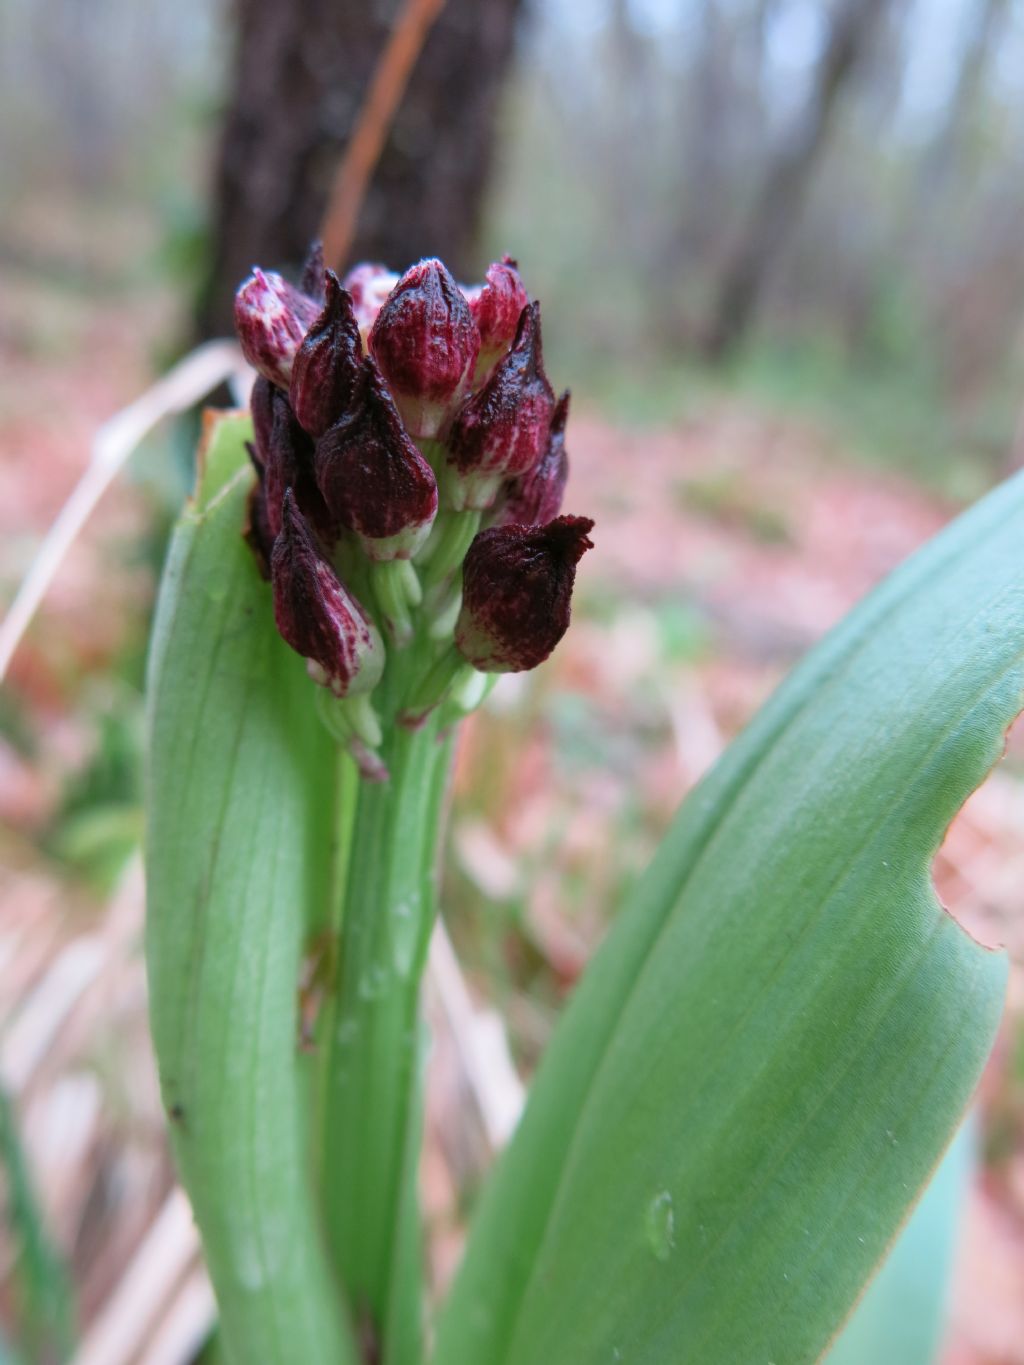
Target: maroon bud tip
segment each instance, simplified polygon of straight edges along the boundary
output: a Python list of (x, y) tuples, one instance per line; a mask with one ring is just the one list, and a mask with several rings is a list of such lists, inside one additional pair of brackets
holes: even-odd
[(507, 485), (504, 502), (501, 507), (496, 524), (503, 525), (515, 524), (536, 525), (549, 522), (559, 514), (568, 477), (569, 464), (565, 441), (565, 431), (569, 406), (570, 391), (566, 390), (559, 399), (553, 412), (547, 450), (534, 468)]
[(531, 670), (548, 657), (568, 628), (576, 564), (593, 543), (588, 536), (594, 525), (590, 518), (563, 516), (541, 527), (511, 526), (494, 527), (478, 534), (468, 551), (463, 570), (463, 602), (455, 633), (455, 644), (465, 659), (481, 672), (499, 672)]
[(434, 473), (404, 429), (394, 403), (374, 361), (368, 357), (364, 360), (358, 403), (321, 437), (316, 446), (315, 466), (317, 482), (332, 518), (360, 536), (369, 554), (377, 560), (411, 556), (427, 536), (437, 511), (437, 488)]
[(249, 364), (272, 383), (287, 390), (293, 361), (306, 332), (316, 319), (319, 309), (318, 303), (287, 283), (280, 275), (255, 268), (252, 275), (242, 284), (236, 294), (234, 309), (236, 331), (244, 355)]
[(483, 379), (500, 356), (508, 350), (515, 336), (522, 311), (529, 304), (529, 298), (513, 260), (506, 255), (501, 261), (493, 263), (486, 272), (486, 283), (481, 289), (473, 291), (469, 298), (470, 308), (481, 337), (481, 348), (476, 371), (477, 380)]
[(270, 562), (276, 624), (284, 640), (309, 662), (311, 675), (339, 696), (370, 690), (380, 678), (384, 660), (383, 645), (375, 628), (360, 604), (349, 594), (329, 563), (320, 554), (307, 522), (298, 508), (291, 488), (283, 496), (281, 531), (275, 542)]
[(352, 404), (362, 372), (362, 342), (350, 295), (340, 284), (333, 271), (327, 271), (324, 308), (306, 335), (295, 357), (289, 391), (290, 402), (300, 425), (311, 435), (319, 438)]
[(369, 337), (369, 347), (393, 393), (405, 423), (413, 436), (434, 437), (443, 425), (449, 407), (460, 398), (472, 374), (481, 340), (467, 301), (449, 272), (439, 260), (427, 259), (410, 268), (392, 290), (377, 317)]
[(453, 481), (457, 506), (482, 508), (492, 504), (502, 481), (523, 474), (535, 466), (546, 448), (554, 404), (554, 394), (543, 367), (539, 304), (535, 302), (522, 309), (513, 346), (496, 368), (484, 388), (467, 402), (455, 419), (449, 439), (449, 463), (456, 477)]
[(316, 239), (311, 243), (305, 260), (300, 278), (299, 287), (302, 292), (317, 302), (322, 303), (325, 297), (325, 267), (322, 240)]

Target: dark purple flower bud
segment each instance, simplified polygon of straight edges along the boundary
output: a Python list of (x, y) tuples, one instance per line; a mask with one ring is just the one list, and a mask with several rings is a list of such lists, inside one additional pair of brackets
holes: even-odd
[(363, 376), (358, 403), (321, 437), (316, 446), (315, 465), (317, 482), (332, 519), (358, 534), (370, 558), (381, 560), (411, 557), (427, 537), (436, 515), (438, 498), (435, 475), (405, 431), (397, 410), (374, 360), (368, 357), (363, 362)]
[(550, 521), (560, 513), (569, 468), (565, 440), (565, 431), (569, 406), (570, 391), (566, 390), (556, 404), (552, 417), (547, 450), (534, 468), (506, 486), (505, 498), (496, 521), (496, 525), (539, 525)]
[(481, 341), (467, 301), (450, 273), (438, 259), (427, 259), (410, 268), (392, 290), (377, 317), (369, 337), (369, 348), (390, 388), (410, 435), (429, 438), (437, 435), (453, 405), (461, 398), (472, 376)]
[(382, 264), (362, 263), (352, 269), (342, 283), (352, 297), (355, 314), (359, 325), (365, 352), (368, 335), (383, 305), (399, 280), (399, 276)]
[(314, 443), (300, 426), (285, 395), (275, 387), (271, 396), (271, 424), (264, 465), (264, 483), (267, 511), (267, 520), (272, 536), (276, 537), (281, 529), (282, 507), (286, 490), (293, 489), (301, 512), (327, 540), (333, 539), (333, 525), (316, 483), (314, 467)]
[(546, 659), (568, 629), (576, 564), (592, 545), (589, 534), (594, 524), (590, 518), (564, 516), (540, 527), (514, 526), (494, 527), (479, 533), (468, 550), (463, 569), (463, 602), (455, 630), (455, 645), (464, 658), (481, 672), (504, 672), (530, 670)]
[(455, 419), (448, 442), (451, 497), (454, 507), (483, 509), (492, 505), (503, 480), (520, 476), (535, 466), (546, 448), (554, 404), (554, 394), (543, 368), (539, 304), (535, 302), (522, 310), (512, 350), (499, 363), (485, 386), (466, 403)]
[(236, 330), (243, 354), (250, 365), (278, 387), (287, 390), (293, 361), (306, 332), (315, 322), (320, 311), (319, 303), (288, 284), (279, 274), (255, 269), (236, 293), (234, 311)]
[(325, 298), (325, 267), (322, 240), (316, 239), (311, 244), (305, 260), (300, 278), (299, 287), (302, 292), (321, 305)]
[(273, 396), (276, 389), (263, 375), (258, 375), (251, 390), (249, 402), (254, 432), (254, 446), (253, 457), (258, 466), (262, 468), (266, 465), (274, 416)]
[(266, 495), (264, 470), (252, 445), (247, 443), (247, 449), (256, 473), (256, 480), (249, 494), (243, 536), (252, 551), (262, 578), (270, 580), (270, 562), (274, 539), (270, 529)]
[(284, 496), (281, 531), (275, 542), (271, 562), (275, 618), (279, 632), (288, 644), (306, 659), (309, 676), (341, 697), (371, 690), (380, 679), (385, 659), (384, 647), (376, 628), (357, 600), (347, 591), (330, 564), (322, 556), (290, 488)]
[(471, 311), (481, 336), (481, 348), (475, 371), (475, 382), (480, 382), (490, 371), (498, 359), (507, 352), (514, 339), (521, 314), (529, 302), (529, 297), (519, 275), (515, 261), (506, 255), (487, 269), (485, 285), (466, 292)]
[(333, 271), (328, 271), (325, 304), (322, 312), (306, 335), (296, 355), (292, 369), (289, 396), (292, 408), (301, 426), (313, 437), (319, 437), (351, 407), (362, 372), (362, 343), (350, 296), (341, 286)]

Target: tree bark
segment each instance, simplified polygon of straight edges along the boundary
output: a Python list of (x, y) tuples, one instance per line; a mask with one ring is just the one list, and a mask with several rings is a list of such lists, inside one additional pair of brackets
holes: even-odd
[[(198, 332), (205, 336), (230, 332), (233, 289), (255, 263), (295, 270), (318, 232), (336, 166), (354, 125), (397, 6), (327, 0), (236, 0), (237, 46), (229, 107), (226, 112), (215, 178), (210, 265), (197, 310)], [(456, 272), (468, 275), (476, 264), (473, 253), (493, 150), (499, 94), (512, 57), (516, 20), (522, 0), (448, 0), (424, 45), (365, 199), (353, 249), (353, 259), (382, 260), (398, 270), (423, 255), (440, 254)]]
[(749, 329), (763, 284), (778, 252), (794, 224), (841, 99), (870, 51), (871, 39), (889, 0), (846, 0), (835, 18), (818, 70), (809, 104), (794, 136), (770, 168), (751, 207), (748, 221), (724, 270), (703, 342), (703, 349), (708, 359), (723, 360), (738, 347)]

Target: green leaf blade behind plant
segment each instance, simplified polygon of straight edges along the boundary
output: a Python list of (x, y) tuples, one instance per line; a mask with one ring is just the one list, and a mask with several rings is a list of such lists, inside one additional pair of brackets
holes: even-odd
[(1006, 961), (971, 941), (935, 902), (930, 863), (951, 818), (997, 759), (1024, 692), (1024, 480), (1018, 478), (979, 505), (897, 572), (805, 661), (685, 804), (655, 861), (585, 977), (542, 1063), (523, 1123), (483, 1202), (439, 1335), (437, 1365), (626, 1362), (812, 1362), (823, 1352), (937, 1161), (970, 1096), (994, 1036), (1004, 991)]
[(299, 958), (310, 907), (322, 897), (330, 808), (324, 740), (301, 661), (276, 636), (268, 588), (259, 578), (241, 532), (250, 477), (243, 442), (251, 430), (247, 419), (224, 418), (215, 426), (201, 469), (199, 492), (176, 528), (161, 589), (150, 664), (146, 943), (153, 1035), (175, 1152), (199, 1224), (221, 1314), (223, 1344), (231, 1361), (333, 1365), (353, 1359), (315, 1217), (296, 1053)]
[(969, 1120), (960, 1130), (894, 1246), (825, 1359), (825, 1365), (873, 1365), (890, 1359), (902, 1365), (935, 1365), (948, 1315), (948, 1292), (962, 1210), (975, 1165), (974, 1126)]

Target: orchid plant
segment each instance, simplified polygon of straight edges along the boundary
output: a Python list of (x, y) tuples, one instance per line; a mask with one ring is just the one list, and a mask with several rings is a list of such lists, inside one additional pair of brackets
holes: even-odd
[(590, 1365), (597, 1362), (810, 1363), (826, 1352), (957, 1128), (995, 1034), (1005, 978), (1005, 959), (970, 940), (934, 900), (929, 865), (949, 819), (994, 762), (1024, 693), (1024, 485), (1019, 477), (986, 499), (894, 575), (803, 663), (688, 800), (577, 991), (536, 1076), (524, 1118), (481, 1198), (456, 1284), (436, 1314), (424, 1304), (417, 1184), (425, 1045), (419, 992), (434, 916), (446, 786), (460, 721), (484, 702), (497, 674), (540, 666), (568, 629), (576, 566), (591, 545), (592, 520), (565, 514), (567, 392), (557, 399), (543, 367), (540, 312), (510, 259), (492, 264), (481, 287), (461, 288), (439, 260), (420, 261), (401, 276), (364, 264), (340, 281), (314, 250), (298, 286), (257, 269), (236, 295), (237, 334), (256, 376), (248, 414), (208, 414), (195, 495), (176, 529), (162, 585), (151, 655), (147, 953), (154, 1041), (175, 1155), (203, 1240), (227, 1359), (240, 1365)]

